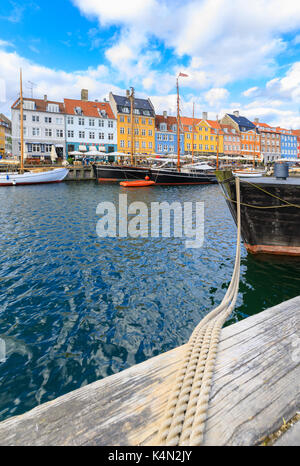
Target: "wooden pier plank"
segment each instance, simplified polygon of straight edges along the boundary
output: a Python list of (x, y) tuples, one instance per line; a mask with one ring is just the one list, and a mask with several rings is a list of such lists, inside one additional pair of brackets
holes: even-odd
[[(255, 315), (222, 330), (221, 339), (214, 375), (204, 442), (205, 445), (248, 445), (259, 444), (265, 436), (277, 430), (282, 424), (283, 418), (288, 421), (300, 408), (300, 368), (299, 353), (293, 344), (300, 332), (300, 296)], [(186, 347), (182, 346), (111, 376), (88, 385), (40, 406), (20, 416), (12, 418), (0, 423), (0, 445), (150, 445), (155, 443), (155, 436), (159, 426), (175, 376)]]

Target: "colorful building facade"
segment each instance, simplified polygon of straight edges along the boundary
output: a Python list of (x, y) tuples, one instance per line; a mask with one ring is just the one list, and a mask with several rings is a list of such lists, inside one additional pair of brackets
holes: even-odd
[(235, 128), (229, 125), (221, 124), (221, 126), (223, 133), (223, 151), (224, 155), (231, 156), (236, 156), (240, 155), (241, 151), (240, 136), (240, 132)]
[(199, 119), (186, 117), (182, 117), (181, 120), (184, 132), (184, 143), (185, 153), (188, 154), (201, 155), (216, 155), (218, 152), (220, 156), (223, 152), (223, 132), (220, 123), (216, 121), (207, 119), (204, 111), (202, 116), (205, 118)]
[(92, 147), (99, 151), (108, 153), (117, 151), (117, 124), (116, 119), (108, 102), (89, 101), (87, 91), (82, 92), (82, 100), (64, 99), (64, 103), (66, 116), (66, 148), (68, 156), (72, 151), (87, 151)]
[(280, 134), (280, 138), (281, 156), (282, 159), (297, 159), (297, 135), (293, 134), (292, 130), (289, 130), (278, 127), (277, 130)]
[(260, 147), (261, 157), (265, 164), (266, 163), (273, 162), (281, 158), (280, 138), (280, 134), (277, 128), (271, 126), (265, 123), (260, 122), (256, 118), (254, 122), (259, 133), (260, 141)]
[[(146, 99), (135, 98), (134, 103), (133, 116), (134, 120), (133, 124), (134, 130), (134, 152), (140, 154), (149, 155), (155, 152), (155, 111), (150, 99)], [(121, 96), (110, 93), (109, 96), (109, 100), (112, 110), (117, 121), (117, 145), (118, 151), (129, 154), (131, 153), (131, 145), (132, 141), (131, 132), (132, 127), (131, 116), (131, 107), (129, 95)]]
[[(163, 115), (156, 115), (155, 120), (155, 152), (160, 155), (177, 154), (177, 118), (173, 116), (167, 116), (167, 112), (164, 112)], [(184, 154), (184, 135), (181, 131), (180, 138), (180, 154)]]
[(5, 115), (1, 114), (0, 115), (0, 155), (1, 157), (5, 157), (7, 155), (11, 155), (12, 151), (12, 139), (11, 122)]

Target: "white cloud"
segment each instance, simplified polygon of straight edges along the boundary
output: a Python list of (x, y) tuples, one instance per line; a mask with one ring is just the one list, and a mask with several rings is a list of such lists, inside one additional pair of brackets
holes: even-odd
[(228, 99), (229, 95), (229, 93), (227, 89), (223, 88), (213, 88), (206, 92), (205, 94), (205, 98), (208, 103), (210, 107), (216, 107), (220, 105), (220, 103)]
[(0, 74), (1, 89), (5, 91), (5, 95), (0, 96), (2, 101), (0, 111), (10, 116), (10, 107), (17, 98), (19, 91), (19, 70), (22, 66), (23, 73), (24, 93), (26, 97), (26, 83), (29, 79), (38, 85), (34, 90), (34, 96), (39, 98), (47, 93), (49, 99), (56, 100), (61, 100), (65, 97), (74, 98), (80, 98), (80, 91), (83, 87), (89, 89), (89, 93), (91, 99), (101, 99), (108, 95), (109, 91), (124, 92), (123, 90), (112, 84), (110, 74), (104, 65), (100, 65), (96, 68), (91, 67), (86, 70), (80, 70), (70, 73), (60, 70), (51, 69), (28, 60), (22, 57), (15, 52), (8, 52), (0, 47), (0, 61), (1, 65)]

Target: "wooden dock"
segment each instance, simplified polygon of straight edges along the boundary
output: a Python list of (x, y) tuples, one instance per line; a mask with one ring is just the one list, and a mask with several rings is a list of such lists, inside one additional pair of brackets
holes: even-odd
[[(265, 437), (278, 430), (282, 424), (295, 416), (300, 407), (300, 296), (292, 299), (223, 329), (214, 374), (204, 441), (204, 445), (258, 445), (264, 442)], [(90, 384), (37, 407), (26, 413), (0, 423), (0, 445), (106, 445), (110, 446), (155, 445), (155, 438), (173, 381), (184, 351), (184, 345), (121, 372)], [(296, 425), (291, 428), (290, 437), (298, 432), (300, 427)], [(281, 442), (288, 442), (288, 432), (282, 436)]]

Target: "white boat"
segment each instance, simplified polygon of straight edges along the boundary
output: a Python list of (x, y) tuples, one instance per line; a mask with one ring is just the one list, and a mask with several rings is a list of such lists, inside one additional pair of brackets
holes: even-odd
[(261, 177), (266, 174), (266, 170), (248, 169), (243, 169), (239, 170), (235, 170), (232, 172), (235, 177), (244, 178), (252, 178)]
[[(0, 173), (0, 186), (28, 185), (33, 184), (52, 183), (64, 181), (69, 171), (66, 167), (50, 169), (52, 170), (43, 171), (39, 169), (25, 171), (24, 166), (24, 128), (23, 105), (22, 78), (22, 70), (20, 70), (20, 125), (21, 153), (20, 168), (18, 172), (12, 172)], [(55, 161), (57, 157), (54, 146), (52, 146), (51, 157), (52, 161)]]
[(69, 170), (65, 168), (56, 168), (56, 169), (44, 171), (29, 171), (22, 174), (16, 172), (12, 172), (0, 174), (0, 186), (7, 186), (24, 185), (33, 184), (52, 183), (59, 182), (63, 181), (66, 177)]

